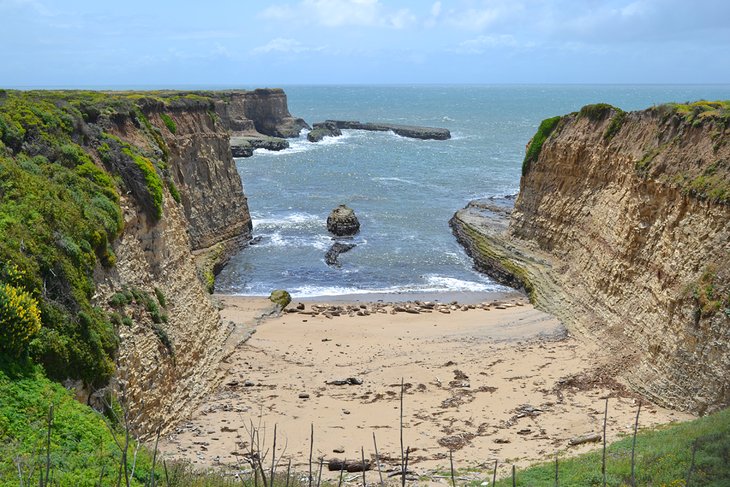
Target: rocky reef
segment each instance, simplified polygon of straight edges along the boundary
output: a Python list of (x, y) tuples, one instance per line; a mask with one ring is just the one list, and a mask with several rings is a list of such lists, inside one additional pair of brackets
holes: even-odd
[(451, 221), (453, 232), (473, 258), (478, 269), (511, 286), (523, 289), (537, 306), (561, 318), (575, 334), (600, 342), (616, 354), (616, 366), (631, 387), (663, 405), (702, 414), (730, 405), (730, 158), (728, 102), (700, 102), (688, 105), (665, 105), (629, 114), (605, 104), (586, 106), (579, 112), (546, 120), (528, 146), (519, 195), (513, 208), (490, 201), (478, 201), (457, 212)]
[(341, 135), (341, 129), (350, 129), (372, 131), (391, 131), (400, 136), (425, 140), (446, 140), (451, 138), (450, 130), (444, 128), (428, 127), (406, 125), (383, 123), (363, 123), (358, 121), (326, 120), (327, 121), (314, 124), (314, 134), (310, 140), (313, 142), (321, 140), (325, 136), (334, 136)]

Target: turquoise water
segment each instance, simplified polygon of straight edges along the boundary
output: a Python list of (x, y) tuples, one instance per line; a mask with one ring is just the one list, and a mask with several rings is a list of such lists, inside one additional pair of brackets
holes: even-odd
[[(403, 138), (390, 133), (346, 131), (344, 136), (313, 144), (306, 141), (306, 133), (291, 141), (290, 149), (280, 152), (257, 151), (253, 157), (236, 161), (247, 195), (256, 235), (261, 241), (235, 255), (216, 280), (217, 292), (261, 296), (281, 287), (300, 297), (375, 292), (491, 291), (504, 289), (472, 270), (472, 263), (450, 233), (448, 219), (473, 198), (517, 193), (524, 149), (542, 119), (578, 110), (585, 104), (607, 102), (626, 110), (635, 110), (670, 101), (692, 101), (700, 99), (730, 99), (730, 86), (604, 86), (285, 86), (291, 113), (311, 123), (331, 118), (445, 127), (452, 131), (451, 141), (425, 141)], [(353, 208), (361, 221), (361, 232), (352, 240), (358, 247), (340, 256), (341, 268), (328, 267), (323, 260), (326, 251), (333, 242), (324, 225), (330, 210), (343, 202)]]

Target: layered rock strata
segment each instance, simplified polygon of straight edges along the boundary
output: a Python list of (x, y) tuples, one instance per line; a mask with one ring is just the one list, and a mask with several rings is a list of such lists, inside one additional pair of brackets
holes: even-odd
[(119, 263), (114, 268), (97, 270), (97, 302), (103, 306), (112, 295), (128, 288), (164, 297), (165, 305), (161, 312), (166, 320), (158, 323), (142, 309), (132, 308), (133, 326), (119, 328), (122, 341), (119, 352), (117, 377), (125, 393), (132, 416), (138, 418), (136, 428), (140, 434), (151, 433), (161, 426), (163, 430), (191, 413), (197, 404), (216, 384), (217, 367), (224, 353), (224, 343), (231, 330), (223, 324), (209, 293), (213, 285), (213, 276), (233, 251), (238, 249), (251, 238), (251, 220), (241, 181), (233, 160), (230, 144), (230, 134), (261, 129), (277, 134), (289, 134), (296, 121), (287, 113), (285, 96), (281, 90), (259, 90), (252, 92), (154, 93), (154, 97), (138, 102), (141, 115), (117, 116), (106, 131), (145, 155), (164, 158), (169, 190), (163, 192), (163, 217), (153, 219), (128, 196), (122, 198), (125, 223), (124, 231), (113, 247)]
[(514, 211), (481, 201), (457, 212), (451, 222), (454, 233), (474, 259), (477, 268), (508, 284), (526, 291), (537, 306), (561, 318), (571, 330), (590, 339), (598, 340), (617, 356), (617, 367), (631, 387), (661, 404), (698, 413), (713, 411), (730, 405), (730, 182), (730, 151), (727, 116), (711, 105), (665, 106), (628, 114), (606, 106), (591, 106), (555, 121), (553, 133), (540, 130), (529, 147), (526, 162)]

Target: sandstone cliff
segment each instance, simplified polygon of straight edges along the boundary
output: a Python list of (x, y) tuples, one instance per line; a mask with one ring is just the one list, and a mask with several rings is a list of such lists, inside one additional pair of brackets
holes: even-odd
[(280, 90), (258, 90), (254, 92), (167, 93), (159, 100), (151, 98), (137, 102), (146, 121), (140, 124), (139, 117), (118, 117), (108, 131), (137, 148), (144, 154), (157, 154), (167, 160), (165, 169), (173, 190), (164, 193), (164, 213), (161, 219), (152, 218), (129, 198), (123, 198), (125, 230), (114, 247), (118, 262), (113, 269), (98, 272), (98, 292), (101, 304), (123, 289), (136, 289), (149, 295), (159, 293), (166, 297), (165, 322), (158, 323), (144, 310), (134, 310), (134, 325), (120, 328), (121, 341), (117, 375), (126, 390), (133, 417), (140, 413), (137, 428), (144, 433), (150, 433), (160, 426), (164, 428), (186, 416), (215, 384), (215, 373), (223, 352), (223, 345), (231, 330), (223, 324), (209, 293), (212, 288), (213, 272), (251, 236), (251, 222), (246, 199), (230, 150), (230, 135), (242, 130), (254, 134), (258, 128), (277, 134), (286, 133), (296, 122), (287, 111), (285, 94)]
[(662, 404), (703, 414), (730, 405), (730, 159), (728, 103), (699, 103), (690, 105), (669, 105), (627, 114), (607, 105), (589, 106), (577, 113), (545, 121), (529, 146), (514, 212), (494, 207), (493, 203), (473, 204), (457, 213), (451, 221), (455, 235), (475, 260), (477, 268), (510, 285), (524, 289), (538, 306), (560, 317), (575, 332), (605, 344), (616, 354), (618, 366), (631, 387)]
[(216, 93), (215, 109), (224, 125), (235, 135), (243, 135), (257, 132), (261, 134), (273, 137), (290, 138), (298, 136), (302, 128), (309, 128), (304, 119), (292, 117), (288, 109), (286, 93), (281, 89), (257, 89), (253, 91), (233, 91)]

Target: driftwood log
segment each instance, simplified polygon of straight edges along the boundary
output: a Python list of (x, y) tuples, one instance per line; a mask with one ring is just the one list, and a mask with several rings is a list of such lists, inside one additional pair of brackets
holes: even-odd
[(360, 472), (364, 470), (366, 471), (370, 470), (372, 466), (370, 460), (365, 460), (365, 462), (358, 460), (341, 460), (336, 458), (328, 460), (328, 471), (339, 471), (344, 470), (348, 472)]
[(601, 434), (594, 433), (589, 434), (572, 438), (569, 440), (568, 444), (572, 446), (583, 444), (585, 443), (600, 442), (602, 438)]

